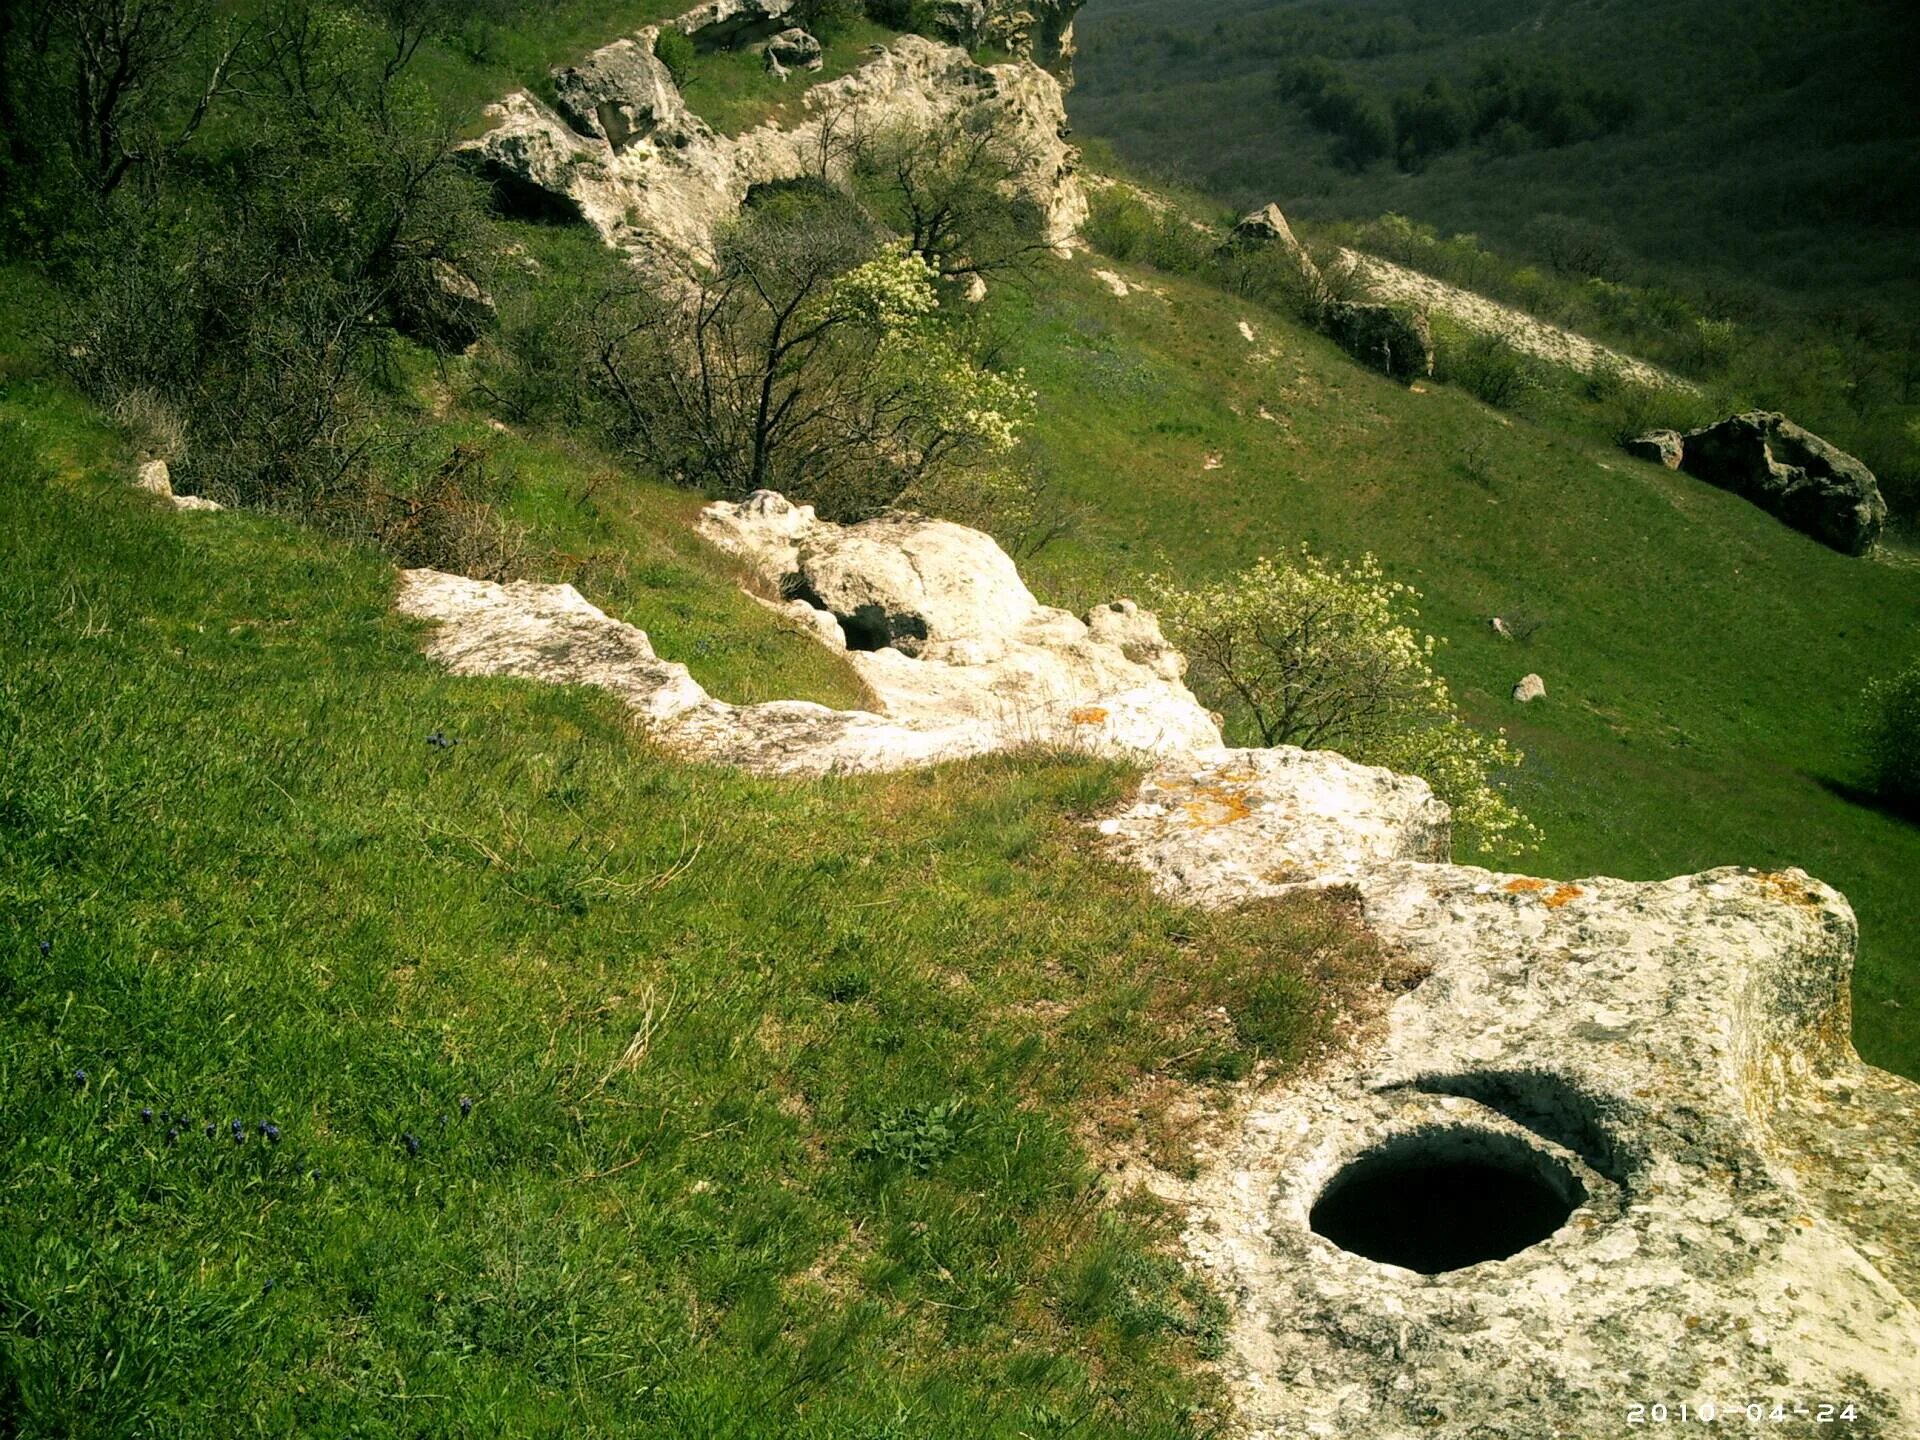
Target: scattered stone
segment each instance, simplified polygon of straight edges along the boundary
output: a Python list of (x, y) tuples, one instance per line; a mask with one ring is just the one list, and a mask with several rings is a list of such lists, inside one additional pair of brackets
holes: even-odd
[(1668, 429), (1660, 429), (1647, 432), (1626, 441), (1623, 446), (1626, 452), (1634, 457), (1672, 469), (1680, 469), (1683, 452), (1683, 440), (1679, 432)]
[(1510, 628), (1502, 617), (1496, 616), (1490, 619), (1490, 628), (1499, 637), (1510, 640), (1515, 638)]
[(1516, 703), (1526, 704), (1546, 696), (1546, 688), (1541, 677), (1536, 674), (1527, 674), (1515, 685), (1512, 692), (1512, 698)]
[(1871, 551), (1886, 524), (1887, 508), (1873, 474), (1862, 462), (1775, 412), (1756, 411), (1737, 415), (1684, 436), (1681, 470), (1742, 496), (1794, 528), (1843, 553), (1857, 557)]
[(1386, 304), (1341, 301), (1326, 306), (1323, 324), (1327, 334), (1352, 356), (1391, 378), (1408, 382), (1433, 375), (1434, 354), (1431, 330), (1425, 317), (1417, 312)]
[(824, 58), (821, 42), (802, 28), (792, 27), (777, 34), (767, 44), (765, 53), (768, 69), (782, 78), (794, 69), (817, 71), (823, 68)]
[(552, 72), (557, 109), (579, 135), (605, 142), (617, 153), (637, 139), (680, 123), (686, 114), (684, 103), (667, 67), (654, 55), (657, 27), (648, 27), (635, 37), (620, 39), (593, 52), (577, 66), (559, 68)]
[(1096, 269), (1093, 273), (1116, 297), (1125, 298), (1131, 292), (1127, 282), (1115, 272), (1107, 269)]

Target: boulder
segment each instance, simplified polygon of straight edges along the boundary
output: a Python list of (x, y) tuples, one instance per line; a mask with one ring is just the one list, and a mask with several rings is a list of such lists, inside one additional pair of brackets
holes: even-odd
[(793, 7), (793, 0), (709, 0), (669, 22), (704, 50), (742, 49), (769, 39), (792, 25), (789, 15)]
[(1637, 458), (1672, 469), (1680, 469), (1685, 442), (1679, 432), (1668, 429), (1661, 429), (1647, 432), (1625, 441), (1623, 447), (1627, 453)]
[(1527, 704), (1546, 695), (1546, 688), (1542, 679), (1536, 674), (1527, 674), (1513, 688), (1511, 697), (1516, 703)]
[(1392, 378), (1408, 382), (1433, 375), (1434, 353), (1431, 331), (1424, 314), (1388, 304), (1341, 301), (1325, 307), (1323, 325), (1329, 337), (1357, 359)]
[(1734, 416), (1684, 436), (1681, 470), (1746, 498), (1792, 527), (1845, 554), (1860, 556), (1873, 549), (1887, 520), (1887, 508), (1873, 474), (1862, 462), (1776, 413), (1755, 411)]
[(823, 51), (820, 41), (803, 29), (795, 27), (780, 32), (767, 42), (765, 53), (768, 68), (775, 74), (783, 77), (793, 69), (819, 71), (824, 65)]
[(582, 136), (606, 142), (616, 152), (659, 128), (677, 124), (685, 114), (685, 105), (667, 67), (653, 54), (657, 29), (651, 26), (635, 37), (622, 39), (593, 52), (578, 65), (551, 71), (557, 107), (570, 126)]
[(1303, 254), (1304, 250), (1277, 204), (1270, 203), (1264, 207), (1250, 212), (1237, 223), (1232, 232), (1232, 240), (1242, 247), (1259, 248), (1276, 245), (1295, 255)]

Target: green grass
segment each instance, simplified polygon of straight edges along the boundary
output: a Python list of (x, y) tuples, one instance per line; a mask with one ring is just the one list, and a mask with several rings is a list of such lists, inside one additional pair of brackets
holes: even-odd
[[(1920, 649), (1920, 567), (1848, 559), (1817, 545), (1727, 492), (1629, 459), (1552, 404), (1538, 421), (1500, 414), (1444, 384), (1405, 390), (1357, 367), (1322, 337), (1199, 283), (1127, 266), (1112, 267), (1167, 292), (1114, 298), (1082, 262), (1052, 265), (1029, 290), (1001, 287), (994, 315), (1042, 399), (1037, 435), (1059, 483), (1086, 510), (1079, 534), (1044, 551), (1027, 569), (1043, 596), (1077, 605), (1129, 592), (1156, 569), (1190, 580), (1219, 575), (1304, 541), (1330, 557), (1377, 553), (1392, 575), (1426, 592), (1423, 625), (1447, 641), (1439, 662), (1470, 719), (1504, 727), (1528, 755), (1512, 793), (1548, 835), (1528, 866), (1549, 874), (1657, 878), (1723, 864), (1800, 865), (1844, 890), (1857, 908), (1863, 933), (1855, 979), (1856, 1044), (1874, 1064), (1920, 1076), (1920, 1014), (1910, 1002), (1920, 965), (1920, 827), (1848, 798), (1865, 777), (1853, 741), (1854, 702), (1864, 683)], [(1487, 627), (1491, 615), (1542, 622), (1530, 644), (1502, 642)], [(1524, 709), (1507, 699), (1512, 684), (1530, 670), (1545, 677), (1549, 698)], [(1257, 326), (1255, 345), (1237, 332), (1241, 318)]]
[(770, 122), (791, 126), (803, 117), (802, 100), (813, 85), (838, 78), (866, 63), (870, 46), (886, 44), (897, 37), (898, 32), (862, 19), (850, 24), (823, 42), (823, 68), (818, 72), (795, 71), (783, 80), (770, 73), (761, 55), (746, 51), (701, 54), (683, 92), (689, 108), (722, 134), (736, 136), (757, 125)]
[[(1211, 916), (1154, 901), (1138, 874), (1094, 857), (1076, 820), (1125, 789), (1122, 767), (1031, 756), (851, 782), (763, 782), (658, 756), (603, 694), (448, 676), (420, 654), (421, 629), (391, 613), (392, 573), (378, 557), (258, 515), (177, 515), (133, 491), (111, 430), (9, 355), (0, 418), (0, 974), (0, 1207), (0, 1407), (18, 1436), (162, 1434), (861, 1436), (1194, 1435), (1212, 1433), (1215, 1393), (1197, 1361), (1218, 1347), (1221, 1312), (1170, 1260), (1172, 1217), (1106, 1204), (1086, 1142), (1155, 1144), (1179, 1164), (1182, 1139), (1141, 1098), (1153, 1079), (1202, 1082), (1300, 1058), (1325, 1034), (1329, 963), (1376, 992), (1382, 961), (1338, 914), (1301, 905)], [(778, 620), (733, 596), (729, 577), (662, 536), (653, 551), (673, 573), (632, 585), (621, 608), (651, 629), (717, 645), (710, 683), (792, 693), (821, 677), (781, 645), (735, 653), (734, 630), (778, 635)], [(623, 502), (578, 525), (606, 544), (681, 517), (657, 490), (609, 480)], [(529, 442), (515, 481), (522, 515), (551, 512), (583, 475)]]

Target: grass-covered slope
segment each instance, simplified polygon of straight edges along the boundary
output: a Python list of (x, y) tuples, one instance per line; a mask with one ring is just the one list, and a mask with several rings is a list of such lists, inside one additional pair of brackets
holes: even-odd
[[(1164, 1221), (1105, 1207), (1085, 1142), (1179, 1141), (1145, 1100), (1150, 1076), (1205, 1082), (1310, 1051), (1341, 984), (1378, 982), (1379, 959), (1337, 913), (1295, 906), (1210, 916), (1154, 902), (1139, 876), (1092, 855), (1077, 820), (1127, 784), (1121, 768), (1036, 756), (860, 781), (761, 782), (654, 754), (605, 695), (443, 674), (391, 609), (392, 573), (382, 561), (267, 516), (174, 513), (126, 486), (126, 455), (81, 406), (15, 371), (0, 409), (0, 888), (0, 1412), (15, 1435), (430, 1435), (1183, 1436), (1205, 1432), (1218, 1310), (1167, 1255)], [(663, 634), (722, 692), (795, 693), (832, 678), (691, 552), (630, 591), (623, 612)], [(607, 482), (638, 509), (679, 501), (630, 478)]]
[[(1734, 495), (1623, 456), (1603, 436), (1502, 414), (1445, 385), (1398, 386), (1359, 368), (1324, 339), (1260, 308), (1174, 276), (1118, 265), (1123, 276), (1159, 289), (1117, 297), (1090, 272), (1112, 262), (1084, 257), (997, 301), (1016, 361), (1042, 392), (1039, 434), (1063, 489), (1083, 506), (1079, 534), (1044, 551), (1027, 567), (1041, 592), (1080, 601), (1129, 591), (1156, 569), (1189, 579), (1214, 576), (1307, 542), (1325, 556), (1379, 555), (1393, 576), (1425, 591), (1424, 625), (1448, 641), (1438, 661), (1472, 719), (1506, 728), (1528, 756), (1512, 792), (1549, 838), (1527, 865), (1541, 874), (1657, 878), (1723, 864), (1800, 865), (1844, 890), (1860, 913), (1862, 940), (1855, 985), (1856, 1043), (1873, 1063), (1920, 1075), (1920, 1013), (1911, 1002), (1920, 960), (1920, 826), (1858, 802), (1853, 710), (1862, 685), (1920, 648), (1920, 568), (1847, 559), (1794, 532)], [(1521, 708), (1508, 691), (1528, 671), (1544, 676), (1548, 699)], [(1524, 645), (1498, 639), (1487, 623), (1495, 614), (1537, 630)]]

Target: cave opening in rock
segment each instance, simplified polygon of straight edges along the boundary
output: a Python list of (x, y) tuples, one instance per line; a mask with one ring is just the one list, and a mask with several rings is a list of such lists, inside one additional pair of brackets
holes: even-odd
[(1462, 1128), (1404, 1135), (1354, 1159), (1337, 1174), (1320, 1195), (1308, 1217), (1312, 1230), (1342, 1248), (1371, 1260), (1427, 1274), (1437, 1274), (1511, 1256), (1552, 1236), (1587, 1197), (1581, 1182), (1555, 1158), (1514, 1137), (1489, 1131)]

